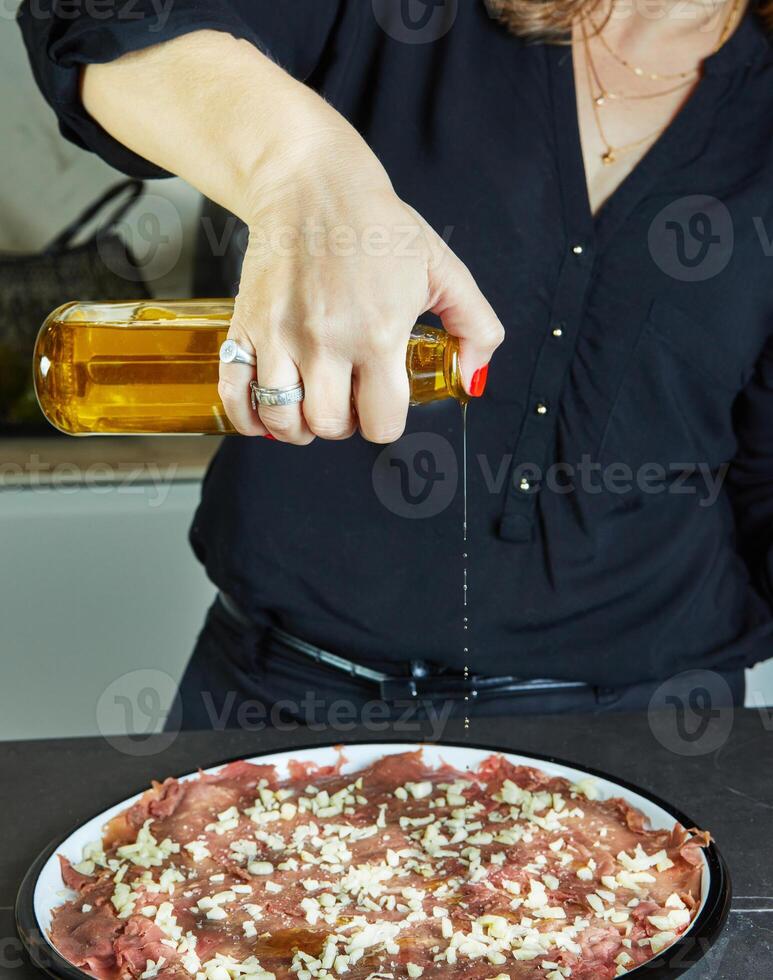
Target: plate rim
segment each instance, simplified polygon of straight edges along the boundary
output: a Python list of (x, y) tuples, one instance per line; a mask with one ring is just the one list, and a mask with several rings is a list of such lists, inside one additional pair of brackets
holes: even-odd
[[(703, 851), (710, 877), (704, 905), (688, 931), (662, 952), (624, 975), (631, 978), (647, 976), (653, 980), (658, 980), (680, 976), (702, 959), (717, 940), (728, 918), (732, 897), (732, 884), (728, 866), (714, 840)], [(76, 823), (64, 834), (47, 845), (30, 864), (21, 881), (14, 908), (17, 933), (34, 966), (56, 980), (94, 980), (91, 975), (70, 963), (52, 944), (39, 926), (34, 905), (34, 894), (40, 874), (51, 856), (86, 823), (138, 794), (130, 793), (103, 807), (101, 811)], [(539, 762), (566, 767), (609, 782), (658, 806), (687, 828), (697, 826), (686, 814), (654, 793), (604, 770), (567, 760), (555, 755), (525, 751), (480, 742), (412, 741), (408, 739), (370, 739), (324, 743), (308, 743), (288, 748), (272, 749), (247, 755), (243, 753), (229, 756), (209, 766), (205, 770), (217, 769), (236, 761), (307, 752), (313, 749), (344, 749), (348, 746), (392, 746), (399, 745), (445, 747), (457, 749), (472, 749), (507, 755), (516, 755)], [(201, 768), (165, 777), (179, 779), (197, 774)]]

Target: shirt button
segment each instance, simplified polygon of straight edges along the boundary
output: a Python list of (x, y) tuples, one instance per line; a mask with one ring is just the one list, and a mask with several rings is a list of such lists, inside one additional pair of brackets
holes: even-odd
[(552, 331), (552, 335), (557, 338), (560, 338), (563, 334), (563, 330), (561, 326), (555, 326)]
[(531, 490), (531, 484), (526, 478), (522, 478), (519, 484), (519, 489), (525, 492)]
[(543, 403), (541, 402), (536, 404), (536, 410), (537, 414), (543, 416), (548, 413), (548, 407)]
[(584, 250), (582, 244), (575, 244), (572, 248), (573, 253), (578, 256), (582, 254)]

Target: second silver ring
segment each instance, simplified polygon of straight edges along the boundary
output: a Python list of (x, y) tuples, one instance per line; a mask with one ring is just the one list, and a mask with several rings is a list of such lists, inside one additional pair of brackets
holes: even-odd
[(260, 406), (286, 406), (302, 402), (305, 396), (304, 386), (302, 382), (287, 386), (272, 388), (260, 386), (256, 380), (252, 380), (249, 384), (253, 411), (257, 411)]

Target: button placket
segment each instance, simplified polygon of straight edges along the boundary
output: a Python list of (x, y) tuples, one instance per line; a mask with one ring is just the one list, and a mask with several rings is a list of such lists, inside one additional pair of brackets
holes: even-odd
[(528, 542), (533, 535), (537, 502), (540, 496), (539, 480), (529, 474), (529, 465), (544, 479), (551, 449), (555, 442), (558, 408), (565, 379), (574, 354), (576, 337), (581, 325), (598, 243), (596, 227), (590, 210), (582, 156), (571, 53), (555, 45), (548, 53), (551, 91), (554, 111), (555, 162), (563, 207), (564, 254), (554, 291), (551, 315), (530, 381), (525, 411), (510, 470), (508, 486), (500, 528), (500, 537), (513, 542)]
[(579, 254), (569, 247), (559, 277), (550, 318), (531, 378), (527, 407), (511, 465), (510, 482), (500, 526), (500, 535), (511, 542), (528, 541), (532, 536), (535, 511), (555, 435), (556, 407), (559, 402), (564, 380), (573, 355), (575, 338), (581, 319), (591, 275), (590, 247), (584, 244)]

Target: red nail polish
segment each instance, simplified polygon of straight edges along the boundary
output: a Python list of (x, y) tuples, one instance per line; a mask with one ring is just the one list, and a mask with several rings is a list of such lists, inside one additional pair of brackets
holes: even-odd
[(475, 371), (472, 377), (469, 391), (471, 396), (475, 397), (479, 397), (483, 395), (486, 386), (488, 373), (488, 365), (485, 366)]
[(264, 436), (264, 438), (274, 441), (276, 441), (275, 437), (271, 434), (267, 432)]

